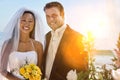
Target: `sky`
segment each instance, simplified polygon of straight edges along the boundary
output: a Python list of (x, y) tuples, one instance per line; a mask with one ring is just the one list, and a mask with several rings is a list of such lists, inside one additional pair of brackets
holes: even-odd
[[(95, 48), (97, 49), (112, 50), (117, 47), (116, 46), (117, 41), (120, 30), (120, 0), (55, 0), (60, 2), (63, 4), (65, 11), (65, 22), (71, 26), (71, 28), (72, 28), (81, 33), (84, 35), (85, 35), (90, 31), (92, 32), (95, 38)], [(47, 33), (50, 29), (46, 22), (45, 15), (43, 9), (44, 5), (48, 2), (55, 1), (53, 0), (10, 0), (0, 0), (0, 11), (1, 9), (0, 16), (0, 32), (2, 32), (4, 28), (7, 24), (10, 19), (15, 12), (22, 7), (26, 7), (34, 10), (37, 11), (42, 18), (43, 22), (45, 26), (45, 33)]]

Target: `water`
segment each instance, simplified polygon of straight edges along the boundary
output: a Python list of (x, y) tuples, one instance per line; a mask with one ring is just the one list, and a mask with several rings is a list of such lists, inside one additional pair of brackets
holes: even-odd
[(95, 64), (96, 70), (100, 70), (96, 67), (102, 68), (103, 65), (106, 65), (106, 69), (109, 69), (107, 70), (112, 69), (113, 69), (113, 66), (110, 64), (114, 64), (113, 60), (112, 62), (113, 56), (107, 56), (103, 55), (99, 56), (101, 55), (96, 55), (95, 58)]
[(100, 65), (109, 64), (107, 65), (114, 63), (112, 62), (113, 56), (108, 56), (110, 55), (107, 56), (103, 55), (99, 56), (101, 55), (96, 55), (95, 58), (95, 63), (96, 65)]

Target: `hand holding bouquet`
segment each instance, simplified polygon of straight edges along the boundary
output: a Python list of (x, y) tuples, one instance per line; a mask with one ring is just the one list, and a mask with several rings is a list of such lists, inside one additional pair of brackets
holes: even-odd
[(41, 80), (41, 76), (42, 74), (40, 68), (34, 64), (27, 64), (23, 66), (22, 66), (19, 71), (20, 71), (20, 73), (25, 79), (30, 80)]

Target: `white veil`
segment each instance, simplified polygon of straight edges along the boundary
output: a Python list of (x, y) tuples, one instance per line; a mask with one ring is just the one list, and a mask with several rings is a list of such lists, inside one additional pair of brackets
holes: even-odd
[[(44, 45), (43, 42), (44, 44), (44, 26), (42, 22), (41, 18), (35, 11), (27, 9), (28, 8), (22, 8), (16, 12), (11, 19), (5, 28), (3, 32), (4, 32), (4, 38), (3, 36), (2, 40), (4, 43), (2, 46), (2, 48), (0, 54), (0, 71), (6, 70), (7, 68), (8, 57), (10, 53), (10, 52), (15, 51), (17, 51), (19, 40), (19, 33), (20, 35), (19, 30), (19, 28), (20, 18), (23, 14), (25, 11), (29, 11), (33, 13), (35, 17), (35, 30), (34, 39), (40, 42)], [(9, 43), (11, 44), (8, 44)]]

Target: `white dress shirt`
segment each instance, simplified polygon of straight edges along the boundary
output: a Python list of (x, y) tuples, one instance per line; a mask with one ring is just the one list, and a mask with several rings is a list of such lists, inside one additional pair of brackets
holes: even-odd
[(65, 30), (67, 26), (66, 25), (65, 23), (63, 26), (59, 28), (55, 31), (52, 30), (51, 33), (52, 37), (51, 35), (51, 39), (49, 45), (47, 57), (46, 62), (46, 73), (45, 74), (47, 79), (49, 80), (50, 75), (54, 61), (57, 50), (62, 37)]

